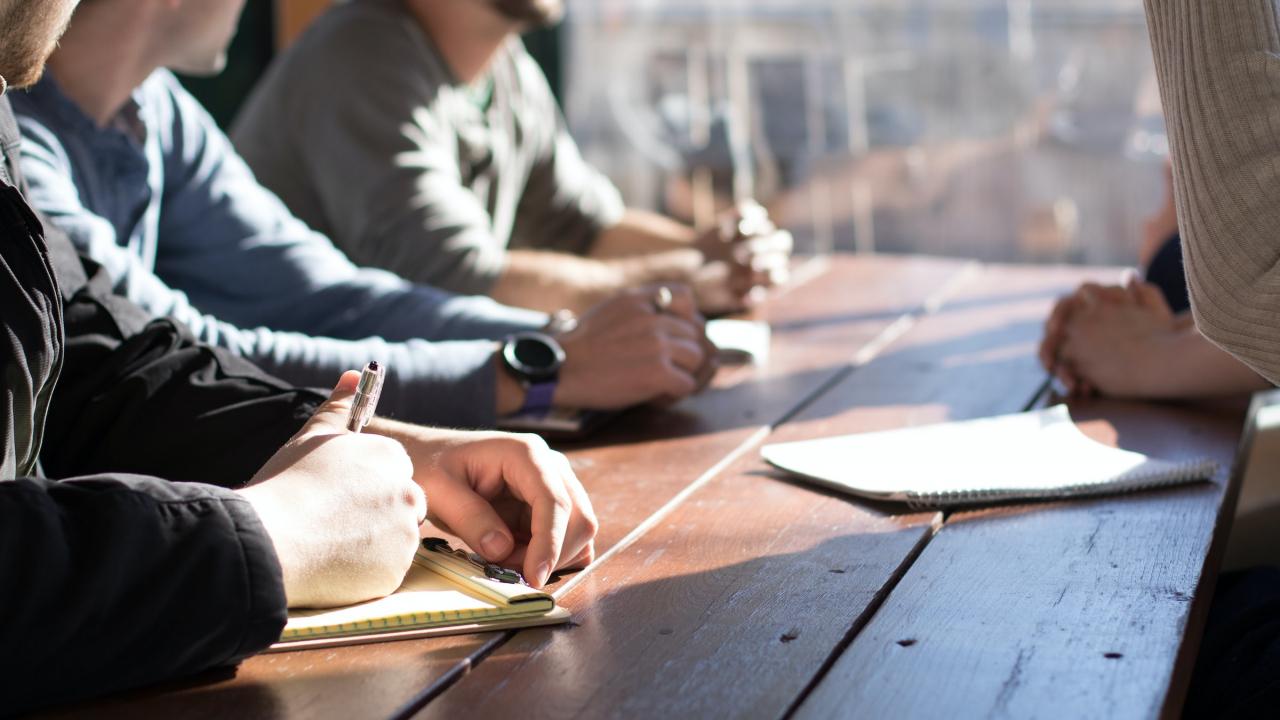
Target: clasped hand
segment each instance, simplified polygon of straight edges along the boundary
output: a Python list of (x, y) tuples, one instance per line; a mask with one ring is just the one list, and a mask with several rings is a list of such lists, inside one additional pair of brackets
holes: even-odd
[(1058, 378), (1073, 396), (1101, 394), (1118, 397), (1147, 397), (1154, 394), (1149, 382), (1158, 374), (1162, 345), (1180, 329), (1179, 322), (1157, 287), (1133, 277), (1123, 285), (1107, 286), (1089, 283), (1083, 285), (1074, 293), (1058, 301), (1046, 323), (1039, 353), (1040, 363)]
[(763, 207), (753, 201), (746, 201), (722, 217), (718, 226), (704, 233), (696, 243), (706, 262), (693, 281), (698, 296), (698, 305), (703, 311), (717, 314), (745, 310), (757, 303), (766, 289), (787, 282), (793, 243), (792, 235), (774, 224)]

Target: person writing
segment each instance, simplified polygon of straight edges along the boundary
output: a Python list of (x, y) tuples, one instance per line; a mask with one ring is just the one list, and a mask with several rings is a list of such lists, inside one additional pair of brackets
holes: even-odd
[(17, 155), (20, 143), (6, 88), (33, 84), (75, 5), (74, 0), (0, 0), (0, 204), (0, 367), (4, 368), (0, 410), (0, 689), (0, 709), (13, 714), (237, 663), (278, 639), (289, 606), (328, 605), (379, 596), (395, 588), (409, 563), (425, 512), (493, 562), (518, 563), (532, 583), (544, 584), (548, 570), (591, 561), (596, 523), (588, 498), (564, 458), (533, 437), (430, 429), (377, 418), (362, 435), (344, 429), (356, 374), (345, 374), (329, 397), (280, 382), (226, 351), (201, 344), (172, 319), (154, 319), (113, 290), (106, 270), (77, 254), (67, 238), (31, 211)]
[[(156, 317), (171, 317), (189, 326), (200, 340), (228, 349), (293, 384), (327, 387), (341, 371), (380, 357), (390, 369), (382, 407), (390, 417), (457, 427), (494, 427), (501, 416), (546, 405), (609, 410), (652, 401), (679, 399), (698, 391), (716, 370), (690, 291), (673, 285), (671, 310), (658, 317), (652, 300), (661, 288), (644, 287), (613, 295), (571, 320), (500, 305), (486, 298), (457, 296), (353, 264), (327, 238), (312, 231), (257, 182), (208, 115), (164, 67), (205, 74), (220, 68), (244, 0), (92, 0), (78, 9), (42, 81), (12, 99), (25, 138), (21, 156), (33, 204), (69, 235), (77, 248), (104, 266), (117, 290)], [(563, 351), (564, 361), (550, 385), (530, 394), (537, 383), (502, 351), (514, 334), (536, 332), (547, 355)], [(356, 173), (346, 173), (345, 186), (363, 186)]]
[[(724, 226), (701, 233), (665, 216), (626, 208), (613, 185), (585, 161), (567, 130), (544, 76), (518, 39), (518, 32), (555, 23), (564, 9), (561, 0), (479, 0), (463, 2), (366, 0), (336, 5), (272, 66), (244, 107), (232, 131), (234, 142), (259, 178), (306, 222), (326, 233), (356, 262), (390, 270), (406, 278), (463, 293), (488, 295), (509, 305), (552, 311), (560, 308), (583, 309), (625, 288), (671, 280), (693, 286), (702, 311), (716, 313), (743, 309), (785, 276), (792, 242), (756, 204), (726, 216)], [(358, 186), (343, 180), (359, 176)]]

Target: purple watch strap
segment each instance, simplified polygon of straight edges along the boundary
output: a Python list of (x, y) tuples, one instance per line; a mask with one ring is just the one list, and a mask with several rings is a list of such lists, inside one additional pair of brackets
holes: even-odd
[(558, 383), (555, 379), (549, 381), (530, 383), (527, 388), (525, 401), (518, 414), (524, 415), (533, 413), (544, 414), (553, 406), (553, 397)]

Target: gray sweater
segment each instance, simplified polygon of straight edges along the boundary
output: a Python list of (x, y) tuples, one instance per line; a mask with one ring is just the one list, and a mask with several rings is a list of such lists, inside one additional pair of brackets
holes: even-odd
[(1273, 382), (1280, 382), (1280, 26), (1276, 7), (1271, 0), (1146, 0), (1146, 8), (1171, 145), (1177, 205), (1193, 311), (1200, 332)]
[(584, 254), (600, 232), (620, 220), (624, 206), (614, 186), (584, 161), (566, 128), (543, 73), (516, 38), (509, 41), (474, 87), (459, 82), (416, 20), (399, 0), (361, 0), (337, 5), (318, 20), (276, 63), (243, 107), (232, 133), (233, 141), (258, 178), (311, 226), (326, 234), (357, 263), (389, 270), (407, 279), (464, 294), (488, 294), (505, 267), (508, 246)]

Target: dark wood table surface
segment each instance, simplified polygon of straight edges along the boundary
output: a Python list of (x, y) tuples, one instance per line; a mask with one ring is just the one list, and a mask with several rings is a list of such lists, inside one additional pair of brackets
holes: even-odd
[(769, 364), (726, 368), (707, 392), (671, 408), (631, 411), (587, 442), (564, 447), (602, 519), (596, 564), (556, 582), (556, 594), (575, 616), (569, 626), (263, 655), (226, 671), (55, 711), (54, 716), (235, 718), (674, 717), (1029, 717), (1064, 713), (1081, 718), (1178, 715), (1235, 503), (1230, 471), (1244, 407), (1096, 401), (1072, 403), (1072, 413), (1089, 435), (1104, 442), (1169, 458), (1211, 456), (1222, 464), (1213, 483), (1084, 501), (1009, 505), (947, 514), (857, 501), (787, 480), (759, 460), (761, 444), (1015, 412), (1047, 403), (1045, 376), (1033, 357), (1042, 322), (1054, 299), (1086, 279), (1115, 280), (1115, 269), (1003, 266), (917, 257), (843, 256), (804, 265), (797, 281), (755, 313), (774, 327)]

